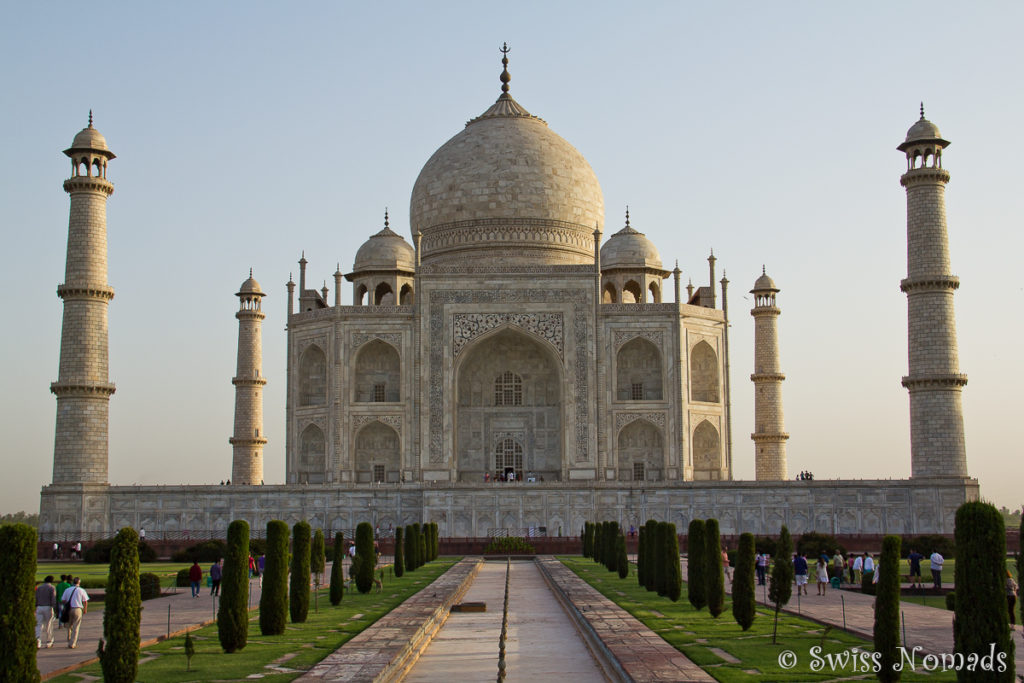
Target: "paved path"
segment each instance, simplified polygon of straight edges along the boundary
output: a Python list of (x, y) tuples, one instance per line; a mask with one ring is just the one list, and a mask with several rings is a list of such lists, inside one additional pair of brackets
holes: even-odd
[[(177, 593), (143, 602), (141, 625), (141, 640), (143, 645), (215, 620), (216, 599), (209, 594), (209, 588), (203, 586), (200, 597), (193, 599), (189, 588), (178, 588)], [(99, 640), (102, 636), (103, 602), (94, 602), (83, 620), (76, 649), (69, 649), (67, 645), (67, 630), (55, 630), (55, 643), (52, 649), (43, 648), (37, 651), (37, 665), (44, 680), (96, 660), (96, 652)], [(258, 605), (261, 593), (258, 580), (250, 580), (251, 593), (250, 602), (253, 607)], [(168, 626), (168, 608), (170, 608), (170, 621)]]
[[(605, 676), (561, 605), (552, 598), (551, 591), (533, 561), (517, 561), (510, 564), (510, 600), (506, 650), (506, 681), (549, 680), (557, 677), (581, 683), (606, 681)], [(470, 602), (485, 602), (487, 611), (480, 613), (452, 613), (404, 680), (414, 683), (433, 683), (437, 681), (491, 682), (497, 677), (499, 639), (501, 631), (506, 565), (502, 562), (488, 562), (483, 566), (462, 600)]]

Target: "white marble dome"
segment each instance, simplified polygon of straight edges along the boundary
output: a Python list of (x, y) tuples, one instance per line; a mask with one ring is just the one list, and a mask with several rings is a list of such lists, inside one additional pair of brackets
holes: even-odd
[(644, 234), (632, 228), (629, 224), (628, 219), (625, 227), (610, 237), (600, 250), (602, 271), (616, 268), (635, 269), (662, 269), (662, 263), (659, 252), (655, 246)]
[(530, 114), (505, 92), (498, 101), (437, 150), (425, 164), (414, 185), (410, 205), (411, 234), (422, 233), (421, 258), (423, 265), (465, 263), (469, 257), (475, 265), (593, 264), (593, 231), (604, 219), (603, 197), (599, 182), (583, 155), (539, 118)]
[(399, 235), (393, 231), (386, 225), (384, 229), (370, 237), (359, 249), (355, 257), (353, 268), (354, 272), (404, 270), (413, 271), (415, 263), (415, 253), (413, 248)]

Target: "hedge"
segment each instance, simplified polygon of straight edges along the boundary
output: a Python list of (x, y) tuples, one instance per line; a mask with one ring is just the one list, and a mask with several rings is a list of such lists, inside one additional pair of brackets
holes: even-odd
[(117, 533), (111, 552), (111, 563), (104, 603), (103, 626), (103, 636), (98, 653), (105, 681), (111, 683), (134, 683), (137, 674), (140, 639), (141, 600), (139, 570), (138, 534), (131, 527), (124, 527)]
[(665, 571), (666, 593), (670, 600), (677, 602), (681, 596), (682, 581), (677, 530), (674, 524), (666, 522), (665, 555), (666, 567)]
[(0, 630), (0, 681), (25, 681), (33, 683), (41, 680), (36, 661), (35, 614), (35, 600), (34, 595), (37, 549), (37, 533), (34, 527), (19, 523), (0, 526), (0, 622), (3, 626)]
[(310, 563), (311, 527), (306, 521), (300, 521), (293, 526), (293, 535), (290, 570), (289, 612), (292, 623), (304, 623), (307, 619), (310, 595)]
[(624, 579), (628, 576), (629, 570), (629, 564), (626, 549), (624, 536), (621, 531), (617, 534), (616, 543), (616, 568), (620, 579)]
[(536, 552), (534, 547), (522, 537), (497, 537), (492, 539), (484, 549), (484, 554), (533, 554)]
[(738, 549), (735, 556), (734, 576), (732, 586), (732, 611), (734, 618), (744, 631), (748, 630), (754, 621), (756, 614), (755, 562), (755, 543), (754, 536), (749, 533), (744, 533), (740, 536)]
[(172, 556), (172, 561), (177, 562), (194, 562), (198, 560), (201, 564), (209, 562), (212, 563), (226, 557), (227, 549), (227, 544), (221, 540), (207, 540), (193, 545), (183, 550), (175, 552)]
[(323, 530), (318, 528), (314, 533), (310, 553), (310, 571), (317, 576), (316, 583), (318, 587), (323, 581), (323, 576), (326, 567), (325, 556), (325, 539)]
[[(111, 550), (115, 542), (115, 536), (107, 539), (102, 539), (83, 551), (82, 555), (84, 563), (91, 564), (109, 564), (111, 560)], [(157, 561), (156, 551), (144, 541), (140, 540), (138, 546), (139, 561), (144, 563)]]
[(140, 596), (143, 601), (161, 597), (161, 587), (160, 578), (157, 574), (151, 573), (142, 573), (139, 578), (140, 586)]
[(250, 554), (250, 528), (245, 520), (235, 520), (229, 525), (227, 533), (228, 539), (220, 589), (219, 611), (217, 617), (218, 636), (222, 648), (229, 653), (243, 649), (247, 645), (248, 627), (248, 596), (249, 592), (248, 561)]
[(879, 654), (877, 678), (884, 683), (894, 683), (901, 679), (901, 671), (894, 667), (901, 662), (900, 645), (900, 578), (899, 567), (901, 552), (900, 536), (888, 535), (883, 539), (883, 548), (877, 569), (879, 579), (876, 585), (876, 594), (873, 635), (874, 651)]
[(337, 606), (343, 600), (344, 590), (343, 559), (344, 555), (344, 536), (342, 532), (337, 532), (335, 538), (332, 552), (334, 557), (332, 565), (329, 594), (331, 604)]
[(394, 551), (394, 574), (396, 578), (401, 578), (405, 572), (405, 547), (404, 549), (405, 539), (404, 529), (401, 525), (395, 528)]
[(795, 569), (791, 558), (793, 551), (792, 541), (787, 527), (783, 525), (776, 543), (776, 551), (770, 577), (768, 594), (770, 602), (774, 605), (773, 643), (776, 643), (778, 615), (780, 609), (788, 603), (792, 595), (792, 590), (795, 573)]
[(706, 598), (709, 611), (712, 617), (716, 618), (723, 612), (725, 599), (724, 586), (724, 575), (722, 561), (718, 519), (712, 519), (705, 520), (705, 554), (704, 558), (705, 566)]
[(356, 566), (355, 581), (357, 589), (363, 594), (369, 593), (373, 586), (374, 571), (376, 563), (376, 557), (374, 546), (373, 527), (368, 521), (357, 524), (356, 535)]
[(659, 553), (657, 542), (657, 522), (650, 518), (645, 524), (646, 533), (645, 546), (645, 561), (646, 565), (645, 576), (645, 587), (648, 591), (652, 591), (656, 590), (656, 566), (658, 561)]
[(695, 519), (689, 523), (687, 540), (688, 554), (687, 583), (688, 597), (689, 602), (698, 611), (707, 605), (704, 556), (705, 552), (705, 524), (703, 520)]
[(259, 620), (262, 636), (279, 635), (285, 632), (288, 605), (288, 586), (287, 582), (288, 568), (288, 542), (289, 530), (285, 522), (278, 520), (268, 521), (266, 533), (267, 547), (262, 585)]

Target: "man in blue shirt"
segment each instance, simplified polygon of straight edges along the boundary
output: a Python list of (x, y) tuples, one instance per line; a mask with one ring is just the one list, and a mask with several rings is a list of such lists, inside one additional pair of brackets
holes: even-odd
[(923, 588), (920, 562), (925, 557), (914, 549), (911, 549), (909, 556), (908, 554), (909, 566), (909, 571), (911, 584), (911, 588), (916, 587)]
[(800, 592), (807, 596), (808, 564), (806, 558), (802, 553), (798, 553), (794, 559), (795, 578), (799, 596)]

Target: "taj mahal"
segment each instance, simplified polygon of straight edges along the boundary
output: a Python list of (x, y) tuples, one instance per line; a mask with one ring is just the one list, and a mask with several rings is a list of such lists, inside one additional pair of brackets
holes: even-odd
[[(428, 158), (411, 189), (408, 235), (392, 229), (388, 215), (359, 248), (348, 272), (335, 268), (332, 290), (313, 286), (335, 265), (327, 255), (304, 252), (276, 310), (287, 314), (287, 376), (267, 378), (262, 373), (262, 324), (269, 314), (264, 291), (251, 272), (238, 289), (238, 338), (230, 485), (112, 486), (108, 480), (108, 413), (115, 387), (108, 376), (107, 311), (115, 292), (107, 281), (106, 204), (114, 189), (107, 166), (116, 157), (90, 119), (64, 153), (71, 159), (71, 175), (62, 185), (71, 198), (65, 279), (56, 290), (64, 305), (59, 370), (51, 389), (57, 404), (52, 480), (41, 492), (40, 535), (104, 535), (128, 525), (153, 533), (222, 534), (231, 520), (244, 519), (257, 529), (273, 518), (333, 530), (372, 520), (380, 528), (435, 520), (443, 537), (480, 537), (498, 533), (574, 535), (587, 520), (612, 519), (627, 527), (654, 517), (685, 528), (691, 519), (715, 517), (724, 533), (775, 534), (784, 523), (795, 533), (952, 533), (956, 507), (979, 496), (979, 484), (967, 472), (961, 396), (966, 380), (958, 365), (953, 296), (960, 282), (950, 273), (944, 192), (950, 175), (941, 162), (948, 143), (922, 112), (897, 148), (906, 156), (907, 235), (908, 375), (901, 379), (910, 397), (911, 478), (793, 481), (787, 465), (778, 329), (784, 298), (767, 270), (749, 275), (752, 310), (729, 314), (728, 281), (709, 254), (706, 279), (686, 284), (624, 210), (607, 221), (601, 185), (583, 155), (512, 97), (505, 50), (499, 97)], [(754, 325), (754, 425), (731, 425), (729, 324)], [(268, 381), (286, 384), (286, 434), (264, 433), (262, 391)], [(263, 450), (269, 439), (284, 440), (286, 458), (285, 484), (264, 485)], [(734, 480), (733, 458), (753, 458), (756, 479)]]

